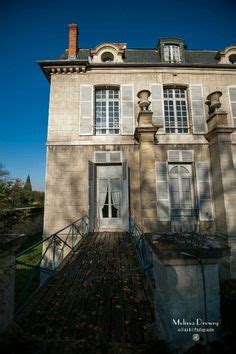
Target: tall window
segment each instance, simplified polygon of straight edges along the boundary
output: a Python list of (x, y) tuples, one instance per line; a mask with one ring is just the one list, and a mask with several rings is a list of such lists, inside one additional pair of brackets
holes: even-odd
[(166, 133), (188, 133), (188, 124), (187, 103), (186, 90), (182, 88), (175, 89), (171, 88), (167, 88), (163, 90), (164, 98), (164, 105), (165, 125), (165, 129)]
[(181, 62), (180, 53), (180, 47), (177, 45), (170, 44), (166, 44), (165, 46), (164, 44), (164, 61), (172, 63), (179, 63)]
[(120, 93), (118, 89), (97, 89), (95, 93), (96, 118), (96, 135), (111, 134), (120, 134), (120, 127), (119, 123), (120, 119)]
[(169, 184), (170, 192), (171, 212), (171, 216), (174, 218), (186, 217), (190, 217), (194, 216), (193, 197), (192, 188), (192, 180), (191, 165), (169, 165)]

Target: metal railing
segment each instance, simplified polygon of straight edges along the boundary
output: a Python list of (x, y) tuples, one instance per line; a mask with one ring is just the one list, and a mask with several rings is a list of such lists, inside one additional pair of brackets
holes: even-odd
[(153, 259), (152, 252), (150, 248), (147, 240), (147, 236), (145, 236), (140, 226), (134, 222), (133, 218), (130, 215), (129, 220), (129, 234), (131, 238), (133, 244), (139, 257), (142, 266), (148, 278), (151, 288), (154, 289), (155, 287), (155, 281), (153, 275)]
[(85, 238), (89, 232), (89, 228), (88, 217), (86, 216), (79, 219), (53, 234), (43, 239), (16, 255), (16, 300), (15, 311), (18, 312), (40, 288), (44, 284), (48, 278), (52, 276), (59, 266), (63, 266), (63, 262), (68, 257), (69, 257), (76, 247), (81, 239)]

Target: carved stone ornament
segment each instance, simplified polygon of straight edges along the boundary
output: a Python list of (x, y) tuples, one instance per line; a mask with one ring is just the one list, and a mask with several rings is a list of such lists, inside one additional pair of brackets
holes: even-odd
[(141, 100), (138, 103), (141, 110), (142, 112), (142, 110), (147, 111), (145, 110), (149, 111), (149, 107), (151, 103), (151, 101), (149, 101), (149, 96), (150, 98), (151, 92), (148, 90), (142, 90), (138, 92), (137, 97)]
[(221, 106), (220, 97), (222, 96), (222, 92), (218, 91), (217, 91), (210, 93), (207, 97), (206, 105), (208, 105), (209, 109), (209, 115), (210, 115), (218, 111)]

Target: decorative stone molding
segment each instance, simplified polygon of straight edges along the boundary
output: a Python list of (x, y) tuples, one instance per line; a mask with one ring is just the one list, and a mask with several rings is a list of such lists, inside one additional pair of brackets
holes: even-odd
[(214, 113), (218, 112), (218, 111), (221, 106), (220, 97), (222, 96), (222, 92), (218, 91), (214, 91), (207, 96), (206, 105), (208, 105), (209, 109), (209, 115), (213, 114)]
[(236, 64), (236, 45), (233, 45), (226, 47), (223, 51), (219, 51), (216, 56), (216, 60), (217, 58), (219, 60), (219, 64)]
[(150, 91), (145, 89), (146, 90), (142, 90), (138, 92), (137, 97), (141, 100), (138, 103), (141, 111), (149, 111), (149, 107), (151, 103), (148, 98), (150, 97), (151, 93)]
[(55, 67), (45, 68), (45, 72), (46, 71), (48, 75), (61, 74), (68, 74), (81, 73), (85, 73), (86, 71), (86, 66), (62, 66), (58, 67)]
[(94, 48), (94, 49), (90, 50), (91, 63), (102, 63), (106, 64), (113, 63), (123, 63), (124, 53), (125, 55), (126, 44), (122, 43), (103, 43)]

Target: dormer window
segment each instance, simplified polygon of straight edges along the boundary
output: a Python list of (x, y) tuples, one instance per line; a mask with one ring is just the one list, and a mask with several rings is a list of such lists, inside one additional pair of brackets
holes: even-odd
[(171, 44), (165, 44), (164, 47), (164, 60), (165, 62), (174, 63), (179, 63), (181, 62), (180, 53), (180, 49), (179, 45)]
[(114, 60), (114, 55), (110, 52), (104, 52), (101, 56), (102, 63), (103, 62), (113, 62)]
[(122, 63), (124, 62), (125, 52), (126, 45), (123, 43), (104, 43), (99, 45), (93, 49), (90, 50), (90, 55), (91, 63), (96, 64)]
[(216, 56), (216, 60), (217, 59), (220, 61), (217, 63), (222, 64), (236, 64), (236, 45), (232, 45), (228, 47), (226, 47), (223, 51), (219, 51)]
[(163, 38), (159, 40), (157, 49), (159, 52), (161, 59), (162, 62), (167, 63), (183, 63), (184, 61), (184, 44), (182, 39), (174, 38)]
[(236, 64), (236, 54), (231, 54), (229, 57), (229, 62), (232, 64)]

